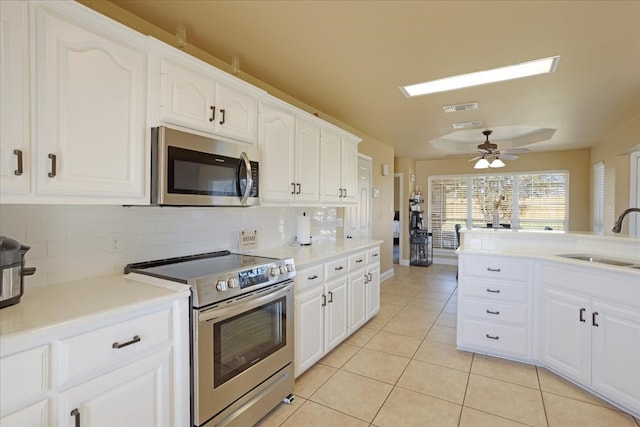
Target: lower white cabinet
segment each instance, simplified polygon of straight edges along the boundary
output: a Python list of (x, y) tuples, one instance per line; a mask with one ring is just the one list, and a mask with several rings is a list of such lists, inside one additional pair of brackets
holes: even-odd
[(171, 377), (171, 348), (166, 348), (158, 353), (105, 374), (72, 388), (60, 394), (59, 403), (58, 426), (147, 426), (152, 427), (171, 426)]
[(1, 418), (0, 419), (0, 425), (3, 427), (45, 427), (50, 425), (49, 419), (50, 415), (49, 400), (43, 400), (21, 409)]
[(295, 372), (296, 378), (364, 324), (379, 311), (380, 292), (379, 269), (379, 246), (370, 254), (377, 253), (378, 257), (371, 257), (371, 264), (366, 264), (366, 252), (359, 252), (350, 256), (347, 254), (343, 257), (304, 269), (298, 270), (295, 280), (294, 304), (295, 344)]
[(579, 271), (573, 267), (565, 267), (551, 263), (542, 263), (541, 268), (541, 329), (540, 338), (541, 358), (545, 365), (609, 399), (636, 414), (640, 414), (640, 325), (640, 303), (637, 279), (613, 274), (609, 275), (594, 271)]

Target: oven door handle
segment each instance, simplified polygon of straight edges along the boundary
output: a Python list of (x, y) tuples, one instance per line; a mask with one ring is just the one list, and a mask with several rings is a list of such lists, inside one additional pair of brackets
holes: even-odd
[(246, 153), (242, 152), (240, 156), (245, 165), (246, 175), (246, 188), (241, 200), (241, 205), (245, 205), (247, 200), (250, 195), (252, 191), (253, 185), (252, 171), (250, 161)]
[(292, 290), (293, 283), (292, 283), (276, 291), (244, 300), (229, 307), (215, 308), (202, 312), (198, 316), (198, 322), (205, 322), (213, 320), (221, 320), (260, 306), (267, 302), (280, 298)]

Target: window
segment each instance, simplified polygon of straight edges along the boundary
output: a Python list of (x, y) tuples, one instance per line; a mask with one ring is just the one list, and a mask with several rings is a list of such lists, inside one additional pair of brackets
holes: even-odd
[(594, 175), (593, 184), (593, 232), (604, 232), (604, 161), (593, 165), (593, 177)]
[(567, 230), (568, 200), (568, 172), (541, 172), (537, 173), (449, 176), (429, 177), (429, 208), (430, 228), (433, 234), (433, 248), (456, 249), (455, 225), (460, 224), (467, 227), (493, 227), (541, 230), (546, 229)]

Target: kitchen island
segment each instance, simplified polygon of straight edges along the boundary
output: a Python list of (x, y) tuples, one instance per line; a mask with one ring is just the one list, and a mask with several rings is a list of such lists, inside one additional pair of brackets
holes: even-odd
[(540, 231), (484, 230), (462, 230), (459, 260), (457, 346), (461, 349), (543, 366), (637, 417), (640, 413), (640, 270), (640, 240), (621, 236)]

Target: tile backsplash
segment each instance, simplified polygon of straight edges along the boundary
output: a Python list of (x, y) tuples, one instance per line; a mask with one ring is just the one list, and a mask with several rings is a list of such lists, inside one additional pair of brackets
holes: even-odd
[[(238, 250), (240, 232), (244, 230), (257, 230), (258, 249), (280, 246), (295, 241), (296, 217), (305, 212), (311, 219), (311, 231), (314, 239), (335, 238), (342, 228), (342, 208), (298, 208), (276, 207), (236, 208), (195, 208), (64, 205), (0, 205), (0, 233), (31, 247), (25, 257), (26, 265), (37, 269), (36, 275), (25, 277), (25, 287), (43, 286), (90, 277), (121, 273), (126, 263), (227, 249)], [(119, 251), (112, 251), (110, 242), (113, 236), (119, 237), (121, 245)]]

